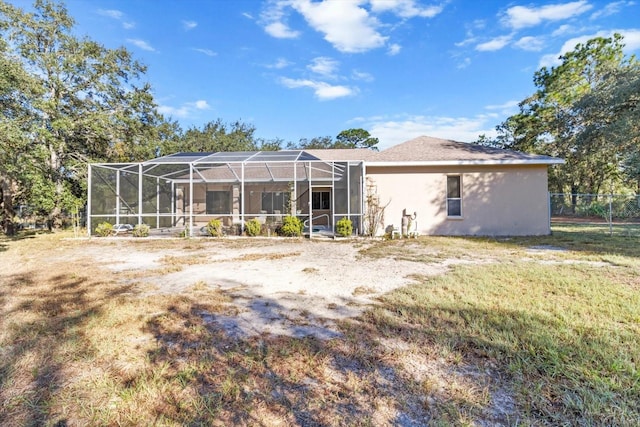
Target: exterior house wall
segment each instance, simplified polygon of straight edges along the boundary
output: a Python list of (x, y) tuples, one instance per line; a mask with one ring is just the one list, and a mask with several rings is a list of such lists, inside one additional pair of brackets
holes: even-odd
[[(440, 235), (540, 235), (550, 234), (546, 165), (450, 166), (444, 167), (422, 166), (384, 167), (367, 164), (367, 177), (373, 180), (382, 205), (388, 204), (385, 213), (385, 228), (391, 225), (400, 228), (404, 209), (409, 214), (416, 213), (417, 229), (421, 234)], [(447, 216), (446, 191), (447, 175), (461, 175), (462, 216), (453, 218)]]

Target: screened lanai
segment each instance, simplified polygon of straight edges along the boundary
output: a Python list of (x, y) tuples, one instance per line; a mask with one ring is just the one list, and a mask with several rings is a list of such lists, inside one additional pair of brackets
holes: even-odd
[(298, 216), (304, 222), (308, 232), (333, 230), (336, 222), (344, 217), (350, 218), (354, 226), (354, 232), (362, 232), (364, 166), (362, 161), (324, 161), (302, 150), (287, 150), (268, 152), (179, 153), (137, 163), (94, 163), (89, 166), (87, 230), (90, 236), (99, 223), (106, 222), (113, 224), (148, 224), (152, 229), (165, 230), (178, 229), (187, 230), (188, 235), (193, 236), (211, 219), (220, 219), (228, 234), (241, 234), (246, 221), (256, 218), (267, 227), (276, 227), (286, 215)]

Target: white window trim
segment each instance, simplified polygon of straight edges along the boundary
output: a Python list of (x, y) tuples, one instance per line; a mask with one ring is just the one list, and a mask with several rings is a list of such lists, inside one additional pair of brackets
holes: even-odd
[[(447, 178), (446, 185), (446, 206), (447, 218), (456, 220), (463, 219), (463, 201), (462, 203), (463, 195), (463, 181), (462, 174), (449, 174), (445, 177)], [(456, 198), (452, 198), (448, 197), (449, 190), (448, 185), (448, 177), (457, 177), (459, 182), (459, 196), (461, 197)], [(450, 200), (454, 201), (455, 200), (459, 201), (460, 207), (460, 215), (449, 215), (449, 202)]]

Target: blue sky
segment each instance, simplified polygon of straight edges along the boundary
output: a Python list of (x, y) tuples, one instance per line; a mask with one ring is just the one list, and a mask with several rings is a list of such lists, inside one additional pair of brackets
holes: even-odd
[[(614, 31), (624, 35), (629, 55), (640, 51), (640, 4), (636, 1), (602, 1), (344, 0), (70, 0), (65, 3), (77, 23), (76, 31), (109, 47), (126, 46), (149, 69), (146, 78), (151, 84), (161, 112), (187, 128), (218, 119), (228, 122), (239, 120), (256, 126), (256, 137), (297, 142), (301, 138), (333, 136), (348, 128), (363, 128), (380, 139), (380, 149), (423, 135), (471, 142), (480, 134), (493, 135), (495, 126), (517, 111), (517, 103), (534, 92), (533, 73), (542, 66), (553, 66), (559, 55), (594, 36), (610, 36)], [(30, 1), (11, 0), (16, 5), (29, 8)]]

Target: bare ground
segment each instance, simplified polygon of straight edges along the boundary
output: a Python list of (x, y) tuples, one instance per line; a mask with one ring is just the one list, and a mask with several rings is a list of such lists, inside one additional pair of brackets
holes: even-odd
[(299, 240), (279, 241), (257, 239), (228, 242), (205, 240), (198, 242), (196, 251), (169, 248), (163, 249), (133, 244), (123, 239), (118, 239), (106, 247), (103, 240), (93, 240), (77, 247), (65, 256), (104, 266), (115, 273), (124, 284), (135, 284), (141, 288), (143, 295), (180, 293), (196, 284), (217, 288), (232, 298), (226, 315), (203, 313), (208, 321), (218, 324), (229, 335), (244, 338), (257, 335), (267, 334), (297, 337), (310, 336), (322, 339), (333, 338), (340, 335), (333, 321), (357, 317), (368, 306), (375, 303), (378, 296), (411, 283), (415, 277), (442, 274), (451, 263), (460, 261), (447, 260), (429, 264), (383, 258), (377, 259), (360, 256), (360, 252), (368, 243)]
[[(405, 259), (399, 259), (390, 253), (385, 256), (366, 256), (361, 254), (373, 244), (368, 241), (324, 241), (265, 239), (223, 239), (164, 240), (115, 238), (111, 239), (68, 240), (51, 249), (30, 252), (10, 251), (3, 253), (0, 264), (0, 277), (35, 277), (45, 271), (49, 275), (85, 266), (87, 274), (103, 271), (101, 280), (121, 285), (122, 295), (138, 298), (188, 293), (196, 287), (217, 290), (228, 298), (220, 300), (225, 309), (197, 312), (199, 317), (230, 340), (272, 339), (310, 337), (321, 341), (339, 337), (346, 332), (357, 335), (367, 325), (356, 319), (383, 294), (422, 278), (444, 273), (453, 264), (497, 261), (480, 257), (438, 258), (428, 246), (407, 241), (402, 248)], [(327, 368), (323, 375), (330, 379), (326, 384), (312, 381), (304, 386), (311, 392), (318, 393), (335, 383), (356, 386), (370, 376), (372, 391), (379, 393), (371, 419), (374, 425), (424, 425), (440, 402), (456, 400), (453, 396), (462, 396), (468, 406), (478, 408), (475, 419), (476, 425), (507, 425), (517, 411), (511, 391), (492, 366), (480, 368), (408, 347), (405, 340), (379, 336), (373, 346), (379, 348), (380, 355), (362, 355), (363, 360), (378, 358), (386, 362), (373, 374), (352, 355)], [(353, 353), (352, 338), (326, 345), (344, 349), (345, 354)], [(275, 388), (270, 399), (281, 400), (294, 391)], [(368, 408), (373, 404), (344, 397), (356, 408)], [(355, 318), (350, 329), (336, 323)], [(411, 393), (411, 386), (421, 384), (421, 394)], [(393, 401), (400, 396), (405, 409), (400, 410)], [(346, 410), (347, 418), (354, 420), (358, 411)], [(175, 342), (167, 340), (167, 350), (174, 351)], [(364, 389), (354, 395), (363, 398), (368, 394)], [(290, 400), (305, 399), (291, 394)], [(545, 253), (547, 248), (534, 248)], [(296, 418), (303, 415), (293, 410)]]

